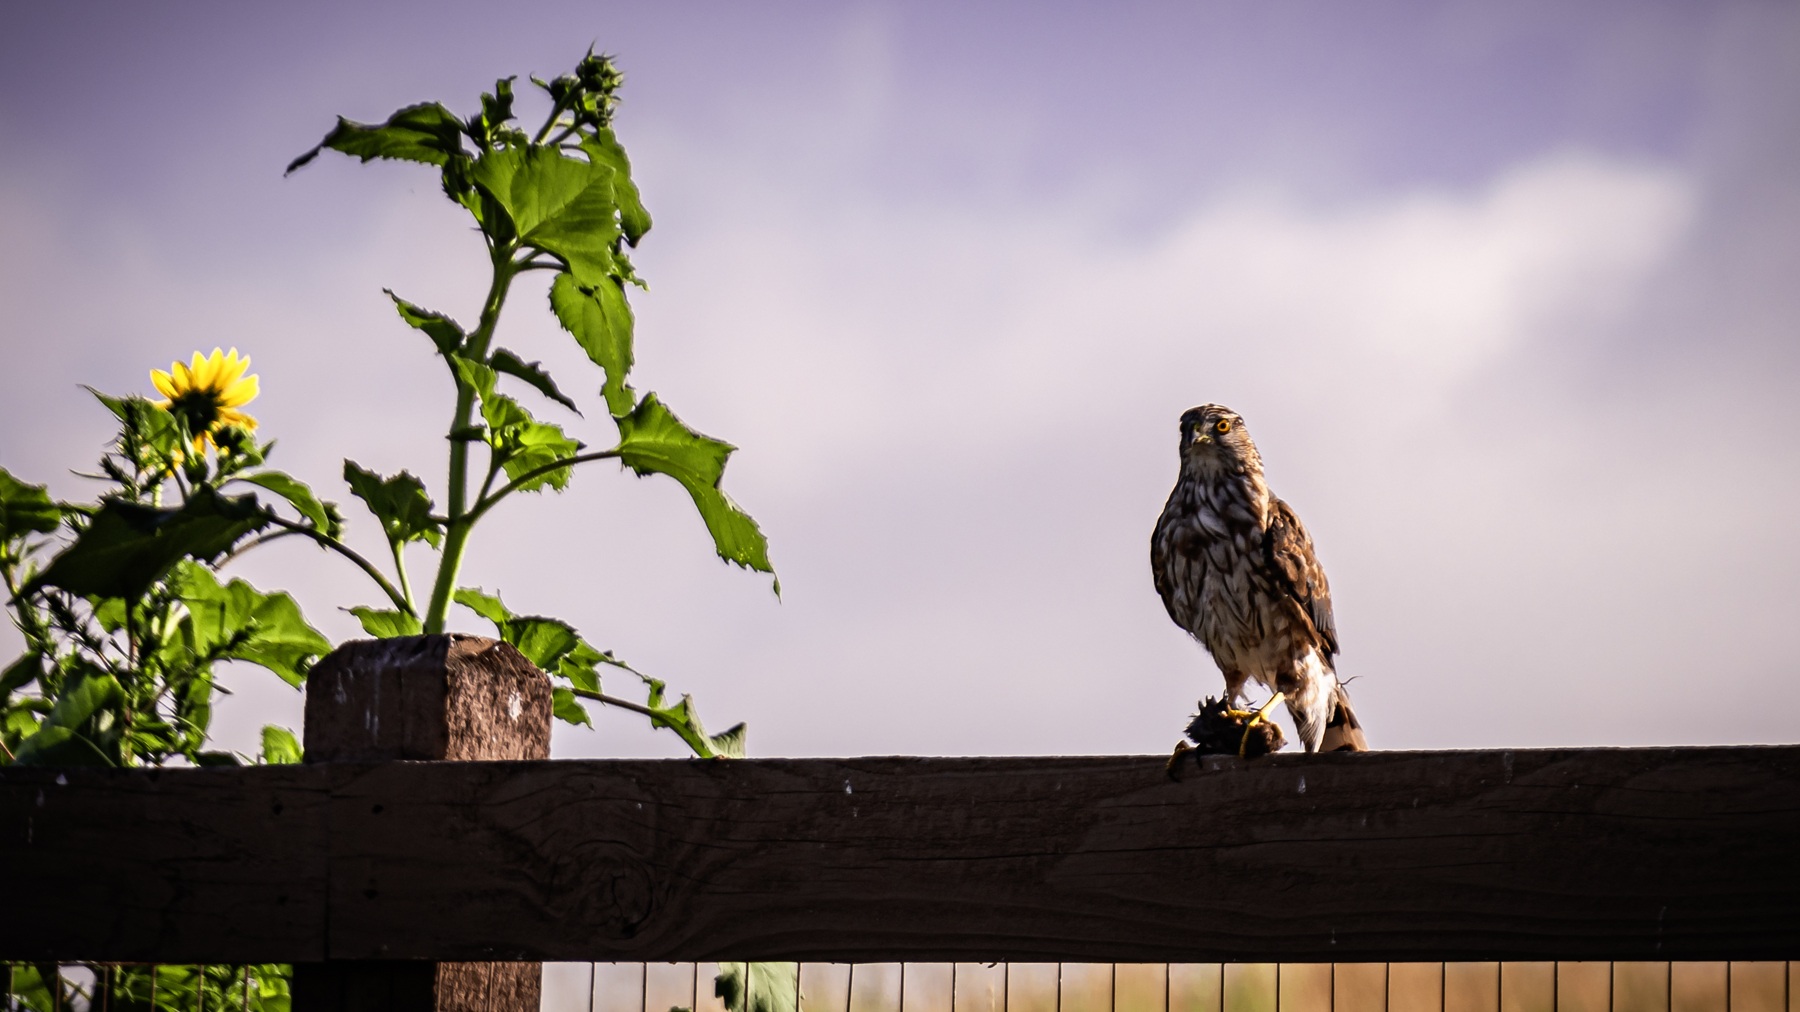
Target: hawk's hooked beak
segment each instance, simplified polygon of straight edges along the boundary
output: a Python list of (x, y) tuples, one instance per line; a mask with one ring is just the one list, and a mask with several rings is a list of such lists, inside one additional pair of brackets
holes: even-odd
[(1192, 441), (1195, 444), (1209, 444), (1215, 442), (1210, 432), (1204, 429), (1196, 429)]

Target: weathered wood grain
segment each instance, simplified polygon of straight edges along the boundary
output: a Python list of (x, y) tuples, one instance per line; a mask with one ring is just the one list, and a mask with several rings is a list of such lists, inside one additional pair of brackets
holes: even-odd
[(324, 768), (279, 766), (242, 769), (0, 769), (0, 867), (3, 871), (5, 916), (0, 916), (0, 956), (9, 959), (93, 959), (176, 962), (284, 962), (325, 958), (328, 777)]
[[(1787, 747), (1280, 755), (1249, 762), (1215, 756), (1172, 783), (1157, 757), (329, 764), (304, 803), (329, 808), (325, 838), (223, 817), (220, 796), (254, 814), (253, 777), (302, 789), (285, 771), (164, 771), (158, 788), (140, 774), (70, 773), (71, 800), (105, 781), (134, 797), (85, 803), (90, 826), (60, 829), (83, 854), (102, 849), (109, 834), (148, 841), (149, 854), (182, 854), (190, 831), (246, 864), (216, 874), (251, 885), (247, 907), (220, 891), (149, 890), (135, 879), (169, 874), (123, 847), (94, 873), (75, 852), (50, 872), (88, 898), (76, 915), (39, 904), (54, 927), (27, 953), (21, 928), (6, 927), (4, 955), (177, 958), (155, 947), (178, 938), (188, 954), (208, 930), (219, 949), (203, 958), (296, 958), (302, 921), (271, 935), (254, 897), (328, 892), (329, 932), (308, 936), (330, 959), (967, 961), (1304, 962), (1631, 959), (1780, 959), (1800, 956), (1800, 748)], [(37, 772), (0, 768), (0, 835), (9, 869), (32, 867), (16, 843)], [(109, 888), (165, 922), (192, 926), (177, 935), (130, 934), (105, 899)], [(1534, 1004), (1536, 980), (1500, 987), (1502, 1009)]]
[[(1800, 748), (1339, 754), (1208, 760), (1209, 766), (1170, 783), (1156, 758), (903, 759), (489, 764), (453, 776), (424, 763), (338, 770), (332, 822), (343, 832), (333, 865), (334, 957), (453, 955), (457, 958), (924, 960), (1314, 961), (1749, 956), (1777, 958), (1800, 950), (1800, 883), (1791, 854), (1800, 836)], [(418, 916), (454, 881), (463, 902), (435, 917)]]

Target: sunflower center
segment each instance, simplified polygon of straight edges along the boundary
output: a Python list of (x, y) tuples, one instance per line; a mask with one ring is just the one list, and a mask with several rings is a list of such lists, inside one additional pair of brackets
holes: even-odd
[(167, 410), (185, 422), (190, 434), (197, 436), (207, 432), (220, 420), (222, 393), (215, 390), (202, 388), (188, 390), (171, 399)]

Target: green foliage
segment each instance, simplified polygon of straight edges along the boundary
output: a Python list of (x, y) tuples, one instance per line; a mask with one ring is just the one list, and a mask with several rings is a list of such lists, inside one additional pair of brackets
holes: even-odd
[[(501, 600), (478, 589), (459, 588), (453, 599), (494, 624), (498, 638), (518, 649), (521, 654), (559, 683), (553, 689), (553, 716), (572, 724), (592, 726), (591, 718), (579, 699), (588, 699), (642, 713), (650, 719), (653, 727), (672, 729), (700, 757), (743, 758), (746, 727), (742, 722), (718, 735), (708, 735), (688, 694), (672, 705), (665, 702), (666, 683), (642, 674), (608, 651), (597, 650), (565, 622), (547, 617), (515, 615)], [(648, 692), (648, 703), (640, 704), (603, 693), (599, 667), (603, 665), (623, 670), (638, 678)]]
[(268, 526), (267, 514), (253, 496), (226, 497), (209, 487), (199, 489), (179, 507), (167, 508), (116, 498), (105, 499), (70, 548), (57, 556), (27, 589), (57, 588), (73, 595), (136, 601), (185, 557), (212, 562), (248, 535)]
[(621, 437), (618, 452), (621, 460), (641, 475), (660, 472), (676, 479), (688, 490), (714, 540), (719, 557), (754, 570), (773, 573), (767, 554), (767, 541), (757, 524), (718, 487), (728, 456), (736, 447), (703, 435), (686, 426), (650, 393), (631, 414), (618, 420)]
[[(346, 459), (342, 479), (378, 522), (391, 557), (393, 579), (347, 544), (340, 508), (288, 473), (264, 466), (274, 443), (257, 443), (249, 421), (190, 389), (161, 406), (143, 398), (94, 394), (120, 424), (94, 478), (107, 484), (90, 503), (64, 503), (0, 470), (0, 570), (26, 651), (0, 669), (0, 742), (8, 762), (131, 765), (181, 760), (200, 766), (249, 761), (207, 747), (219, 663), (254, 663), (295, 687), (329, 646), (287, 594), (264, 592), (218, 572), (240, 554), (273, 539), (302, 536), (341, 556), (368, 575), (387, 601), (349, 608), (369, 635), (387, 637), (442, 632), (453, 600), (493, 622), (499, 636), (554, 678), (554, 713), (567, 721), (591, 726), (590, 701), (632, 710), (678, 735), (699, 756), (742, 756), (745, 725), (708, 734), (689, 695), (669, 701), (665, 682), (641, 674), (555, 617), (514, 615), (497, 597), (456, 587), (474, 526), (514, 493), (566, 489), (580, 464), (616, 459), (639, 475), (670, 476), (688, 490), (722, 559), (771, 574), (766, 541), (757, 526), (720, 488), (731, 445), (686, 427), (653, 393), (640, 398), (630, 383), (636, 340), (627, 286), (644, 287), (629, 258), (653, 224), (612, 121), (623, 77), (608, 57), (590, 52), (570, 74), (534, 83), (549, 101), (549, 113), (534, 132), (518, 125), (512, 78), (500, 79), (467, 119), (434, 102), (411, 105), (372, 126), (341, 118), (321, 142), (288, 165), (290, 173), (330, 149), (362, 160), (391, 159), (433, 166), (449, 199), (474, 217), (492, 272), (473, 327), (389, 293), (403, 322), (425, 334), (448, 367), (455, 399), (441, 509), (413, 472), (384, 476)], [(498, 388), (501, 375), (580, 415), (582, 404), (540, 363), (494, 343), (512, 281), (530, 271), (552, 271), (549, 308), (600, 372), (599, 399), (618, 431), (617, 445), (594, 452)], [(416, 601), (406, 570), (407, 548), (421, 542), (439, 554), (428, 602)], [(259, 762), (298, 762), (301, 750), (291, 731), (264, 727)], [(644, 693), (642, 703), (603, 692), (603, 669), (629, 672)], [(189, 982), (196, 993), (215, 987), (197, 970)], [(258, 1003), (284, 1003), (285, 993), (259, 993)]]
[(55, 964), (12, 963), (12, 998), (17, 1008), (41, 1012), (81, 1008), (118, 1010), (122, 1012), (193, 1012), (197, 1009), (250, 1010), (257, 1012), (288, 1012), (291, 1008), (290, 983), (293, 968), (289, 964), (231, 965), (148, 965), (85, 964), (92, 975), (92, 984), (81, 984), (60, 975)]
[(443, 526), (433, 515), (433, 506), (420, 480), (405, 471), (389, 479), (362, 468), (353, 461), (345, 460), (343, 475), (353, 495), (362, 500), (379, 522), (390, 545), (398, 546), (416, 540), (425, 540), (435, 548), (440, 542)]
[(715, 979), (715, 996), (722, 1000), (728, 1012), (799, 1012), (799, 964), (788, 962), (719, 963), (720, 972)]
[(208, 570), (190, 564), (183, 569), (179, 592), (191, 615), (187, 630), (193, 639), (190, 648), (197, 654), (247, 661), (262, 665), (296, 688), (303, 685), (312, 660), (330, 652), (332, 644), (306, 622), (293, 598), (285, 593), (261, 594), (240, 578), (222, 586)]
[(416, 616), (395, 610), (380, 610), (361, 605), (348, 609), (359, 621), (367, 635), (377, 638), (390, 638), (419, 635), (423, 630)]
[[(257, 533), (278, 526), (282, 532), (335, 537), (336, 508), (319, 501), (305, 485), (280, 472), (256, 470), (271, 448), (226, 438), (213, 456), (197, 451), (186, 427), (142, 399), (99, 397), (122, 425), (96, 476), (110, 484), (95, 504), (54, 503), (42, 487), (26, 485), (0, 470), (0, 494), (5, 526), (0, 532), (0, 568), (26, 651), (0, 671), (0, 743), (9, 762), (40, 765), (157, 765), (177, 755), (196, 765), (235, 763), (239, 758), (207, 748), (218, 662), (250, 661), (295, 686), (331, 644), (307, 624), (294, 599), (283, 593), (262, 594), (240, 578), (222, 584), (213, 574)], [(252, 495), (226, 495), (218, 485), (237, 480), (274, 492), (300, 516), (290, 521)]]
[(262, 730), (262, 761), (266, 764), (297, 764), (303, 762), (303, 751), (299, 742), (291, 730), (273, 725), (266, 725)]

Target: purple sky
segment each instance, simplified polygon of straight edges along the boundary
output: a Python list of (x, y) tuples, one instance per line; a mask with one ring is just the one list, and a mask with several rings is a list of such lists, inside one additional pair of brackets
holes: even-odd
[[(1153, 752), (1172, 746), (1196, 698), (1221, 684), (1206, 655), (1167, 621), (1149, 583), (1147, 535), (1175, 473), (1175, 419), (1188, 405), (1217, 400), (1244, 412), (1280, 493), (1310, 525), (1331, 578), (1352, 690), (1377, 748), (1795, 741), (1800, 695), (1793, 658), (1800, 407), (1800, 9), (1780, 4), (1316, 4), (507, 5), (502, 19), (475, 5), (38, 5), (11, 10), (0, 43), (0, 290), (7, 358), (0, 466), (70, 497), (110, 428), (77, 384), (148, 394), (147, 370), (218, 344), (251, 354), (265, 392), (250, 409), (281, 444), (274, 462), (343, 502), (361, 545), (377, 532), (337, 480), (340, 458), (422, 474), (440, 497), (449, 390), (425, 343), (394, 319), (380, 288), (470, 319), (483, 283), (480, 248), (425, 168), (324, 158), (287, 180), (280, 170), (343, 114), (367, 121), (427, 98), (466, 112), (497, 75), (564, 72), (594, 40), (630, 74), (618, 125), (657, 223), (636, 259), (653, 291), (638, 298), (639, 390), (655, 390), (693, 425), (739, 444), (725, 487), (764, 524), (786, 596), (718, 562), (678, 487), (592, 467), (563, 496), (514, 502), (478, 539), (463, 582), (501, 590), (517, 609), (555, 614), (697, 700), (713, 727), (749, 719), (752, 754)], [(239, 564), (259, 587), (288, 587), (334, 639), (357, 633), (339, 606), (376, 602), (370, 587), (317, 552), (286, 545)], [(501, 339), (590, 397), (599, 380), (525, 285), (512, 302)], [(221, 740), (247, 750), (264, 720), (299, 726), (299, 698), (268, 675), (234, 671)], [(609, 711), (594, 732), (557, 732), (558, 755), (680, 755), (676, 740)], [(603, 412), (562, 419), (588, 442), (611, 442)]]

